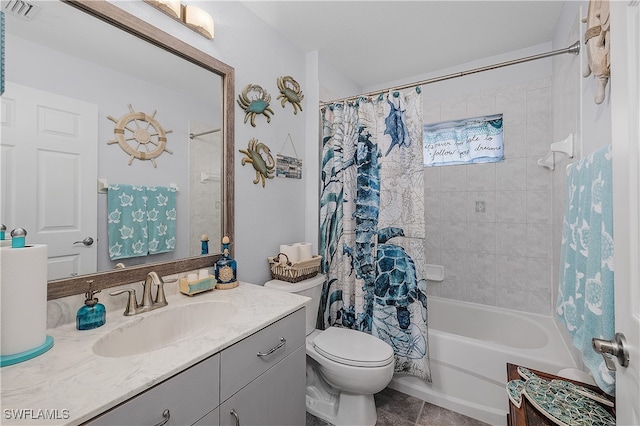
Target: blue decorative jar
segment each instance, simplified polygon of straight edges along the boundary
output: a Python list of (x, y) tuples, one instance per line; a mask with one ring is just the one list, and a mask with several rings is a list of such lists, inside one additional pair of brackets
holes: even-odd
[(216, 262), (215, 273), (215, 277), (217, 281), (216, 288), (219, 289), (230, 289), (238, 286), (237, 275), (237, 267), (236, 260), (230, 256), (230, 240), (226, 235), (222, 240), (222, 257)]

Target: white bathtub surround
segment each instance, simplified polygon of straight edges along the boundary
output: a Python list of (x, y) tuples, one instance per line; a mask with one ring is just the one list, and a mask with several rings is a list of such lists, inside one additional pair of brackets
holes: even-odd
[(505, 387), (507, 381), (506, 364), (511, 363), (555, 374), (563, 368), (575, 368), (576, 364), (555, 323), (551, 317), (480, 305), (472, 303), (455, 301), (432, 296), (428, 299), (430, 348), (432, 383), (428, 383), (415, 377), (396, 375), (389, 386), (397, 390), (439, 406), (455, 411), (491, 424), (505, 424), (508, 410), (508, 400)]
[[(297, 295), (284, 293), (241, 282), (239, 287), (229, 290), (209, 292), (193, 297), (176, 294), (167, 297), (169, 304), (166, 308), (125, 318), (122, 310), (107, 311), (107, 324), (94, 330), (77, 331), (74, 324), (67, 324), (47, 331), (55, 340), (55, 346), (43, 355), (25, 362), (0, 369), (2, 384), (0, 399), (0, 412), (13, 409), (52, 409), (67, 410), (68, 418), (48, 419), (46, 425), (71, 424), (80, 424), (208, 357), (302, 307), (308, 299)], [(173, 307), (210, 300), (229, 302), (236, 306), (237, 312), (232, 319), (221, 327), (213, 326), (201, 335), (181, 341), (149, 353), (118, 358), (101, 357), (94, 354), (92, 348), (96, 341), (105, 334), (129, 322), (151, 317)], [(2, 424), (34, 424), (32, 418), (21, 422), (3, 417)]]
[[(551, 171), (537, 165), (537, 161), (548, 149), (552, 133), (550, 75), (550, 69), (547, 74), (527, 81), (518, 81), (518, 72), (507, 80), (497, 80), (488, 73), (478, 76), (474, 90), (454, 95), (440, 89), (444, 84), (425, 86), (424, 121), (429, 123), (502, 113), (504, 122), (504, 162), (436, 167), (424, 168), (427, 262), (444, 266), (446, 273), (443, 282), (429, 282), (428, 295), (547, 315), (552, 314), (552, 260)], [(476, 206), (476, 202), (484, 202), (484, 211)]]

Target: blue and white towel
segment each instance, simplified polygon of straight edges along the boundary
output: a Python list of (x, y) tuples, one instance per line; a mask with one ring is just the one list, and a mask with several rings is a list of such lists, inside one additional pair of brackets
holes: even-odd
[(124, 184), (111, 184), (108, 188), (107, 206), (108, 210), (108, 229), (109, 253), (111, 260), (143, 256), (160, 253), (170, 252), (175, 249), (175, 237), (177, 212), (176, 207), (176, 189), (172, 187), (149, 187)]
[(615, 392), (615, 374), (607, 369), (601, 355), (592, 349), (591, 338), (613, 339), (615, 333), (614, 314), (613, 219), (611, 149), (610, 145), (595, 152), (589, 156), (569, 166), (567, 173), (559, 281), (559, 288), (557, 304), (557, 317), (565, 326), (572, 337), (574, 346), (581, 351), (584, 364), (590, 371), (599, 387), (612, 396)]
[(148, 240), (149, 254), (163, 253), (173, 251), (175, 247), (176, 211), (176, 188), (168, 187), (154, 186), (156, 187), (147, 187), (147, 209), (148, 231)]
[(107, 192), (108, 226), (109, 256), (112, 260), (143, 256), (148, 254), (147, 209), (146, 190), (144, 186), (139, 186), (124, 184), (110, 184)]

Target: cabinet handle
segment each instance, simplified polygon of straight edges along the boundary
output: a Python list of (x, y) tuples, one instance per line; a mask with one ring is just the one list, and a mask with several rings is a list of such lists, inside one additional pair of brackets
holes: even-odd
[(234, 418), (235, 422), (235, 426), (240, 426), (240, 422), (238, 413), (234, 410), (236, 409), (232, 409), (230, 412), (230, 413)]
[(155, 425), (156, 426), (162, 426), (166, 424), (170, 419), (170, 413), (169, 409), (165, 409), (162, 414), (163, 418), (163, 420)]
[(283, 337), (280, 338), (280, 343), (275, 346), (266, 352), (259, 352), (258, 351), (257, 356), (262, 357), (268, 356), (285, 345), (287, 340)]

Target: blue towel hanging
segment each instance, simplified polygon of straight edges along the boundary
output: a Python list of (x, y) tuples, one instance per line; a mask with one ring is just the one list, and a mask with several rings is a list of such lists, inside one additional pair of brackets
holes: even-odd
[(146, 188), (147, 194), (147, 211), (149, 247), (149, 254), (155, 254), (159, 253), (170, 252), (175, 249), (176, 207), (176, 189), (172, 187), (155, 186)]
[(148, 245), (146, 195), (146, 187), (124, 184), (109, 184), (107, 198), (109, 255), (112, 260), (143, 256), (148, 254)]
[(569, 166), (567, 173), (559, 281), (559, 289), (557, 303), (557, 316), (567, 329), (573, 340), (573, 344), (582, 354), (584, 363), (601, 389), (612, 396), (615, 392), (615, 374), (607, 369), (602, 356), (592, 350), (591, 338), (613, 339), (615, 333), (614, 312), (613, 231), (613, 219), (611, 145), (597, 151), (576, 163)]

